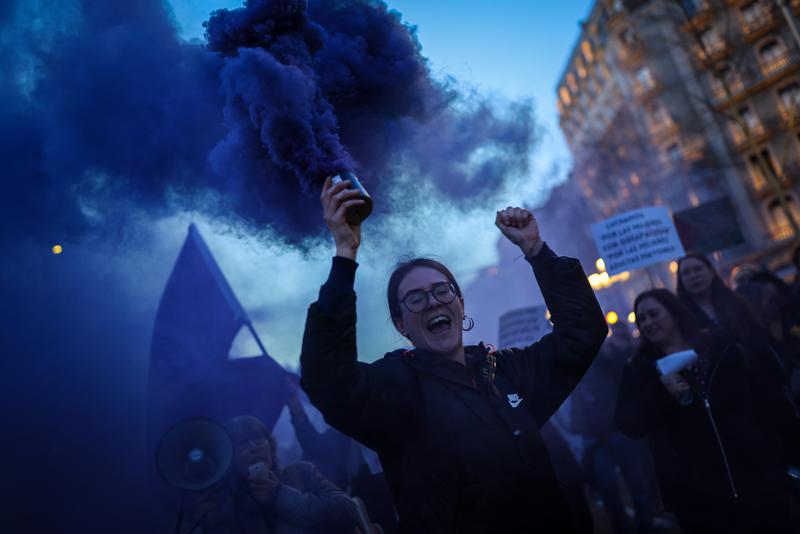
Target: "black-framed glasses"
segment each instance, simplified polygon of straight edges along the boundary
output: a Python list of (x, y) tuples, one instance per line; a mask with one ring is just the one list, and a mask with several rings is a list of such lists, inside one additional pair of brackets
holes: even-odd
[(434, 284), (430, 290), (415, 289), (410, 291), (399, 301), (404, 304), (409, 311), (413, 313), (419, 313), (426, 309), (429, 301), (428, 294), (432, 294), (435, 300), (443, 304), (449, 304), (454, 300), (457, 294), (454, 285), (449, 282), (442, 282)]

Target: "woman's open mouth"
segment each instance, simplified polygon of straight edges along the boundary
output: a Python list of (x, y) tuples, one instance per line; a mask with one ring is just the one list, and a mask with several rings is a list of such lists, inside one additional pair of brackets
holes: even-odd
[(427, 329), (432, 333), (438, 335), (446, 333), (450, 331), (451, 325), (451, 320), (448, 316), (444, 315), (437, 315), (430, 319), (426, 325)]

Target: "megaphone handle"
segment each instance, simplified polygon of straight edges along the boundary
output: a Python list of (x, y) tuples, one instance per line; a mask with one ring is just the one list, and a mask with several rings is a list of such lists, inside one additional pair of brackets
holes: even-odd
[(191, 527), (187, 532), (186, 534), (191, 534), (205, 519), (209, 514), (211, 510), (209, 510), (202, 515)]
[(180, 534), (181, 527), (182, 527), (184, 511), (184, 496), (185, 495), (181, 494), (181, 498), (179, 506), (179, 510), (178, 517), (175, 530), (175, 534)]

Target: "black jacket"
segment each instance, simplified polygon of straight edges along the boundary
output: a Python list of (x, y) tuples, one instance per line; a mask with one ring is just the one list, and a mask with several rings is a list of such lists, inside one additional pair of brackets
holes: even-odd
[(670, 395), (658, 378), (655, 361), (660, 355), (638, 355), (631, 359), (624, 371), (616, 411), (616, 421), (620, 429), (632, 438), (647, 437), (653, 457), (665, 506), (677, 514), (683, 528), (700, 529), (710, 521), (721, 531), (732, 532), (746, 531), (756, 525), (768, 527), (767, 521), (774, 520), (776, 529), (783, 527), (787, 522), (789, 491), (787, 468), (797, 444), (798, 421), (782, 394), (780, 385), (736, 344), (715, 339), (694, 347), (707, 364), (709, 371), (705, 392), (692, 376), (682, 372), (692, 386), (694, 399), (690, 405), (682, 406)]
[(495, 353), (497, 365), (493, 388), (481, 379), (488, 353), (483, 345), (467, 347), (467, 367), (421, 351), (396, 351), (371, 364), (357, 362), (355, 296), (351, 286), (356, 263), (335, 257), (331, 276), (308, 314), (301, 356), (302, 387), (330, 424), (378, 452), (393, 494), (404, 532), (570, 532), (570, 514), (538, 431), (574, 388), (594, 358), (608, 331), (603, 316), (578, 260), (557, 257), (546, 246), (531, 262), (554, 324), (553, 332), (526, 349), (508, 349)]

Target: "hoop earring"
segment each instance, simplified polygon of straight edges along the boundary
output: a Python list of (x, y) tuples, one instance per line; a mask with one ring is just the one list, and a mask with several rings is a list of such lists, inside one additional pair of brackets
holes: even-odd
[(475, 322), (473, 318), (468, 315), (465, 314), (464, 319), (467, 322), (465, 327), (462, 324), (462, 330), (465, 331), (469, 331), (473, 329), (474, 327)]

